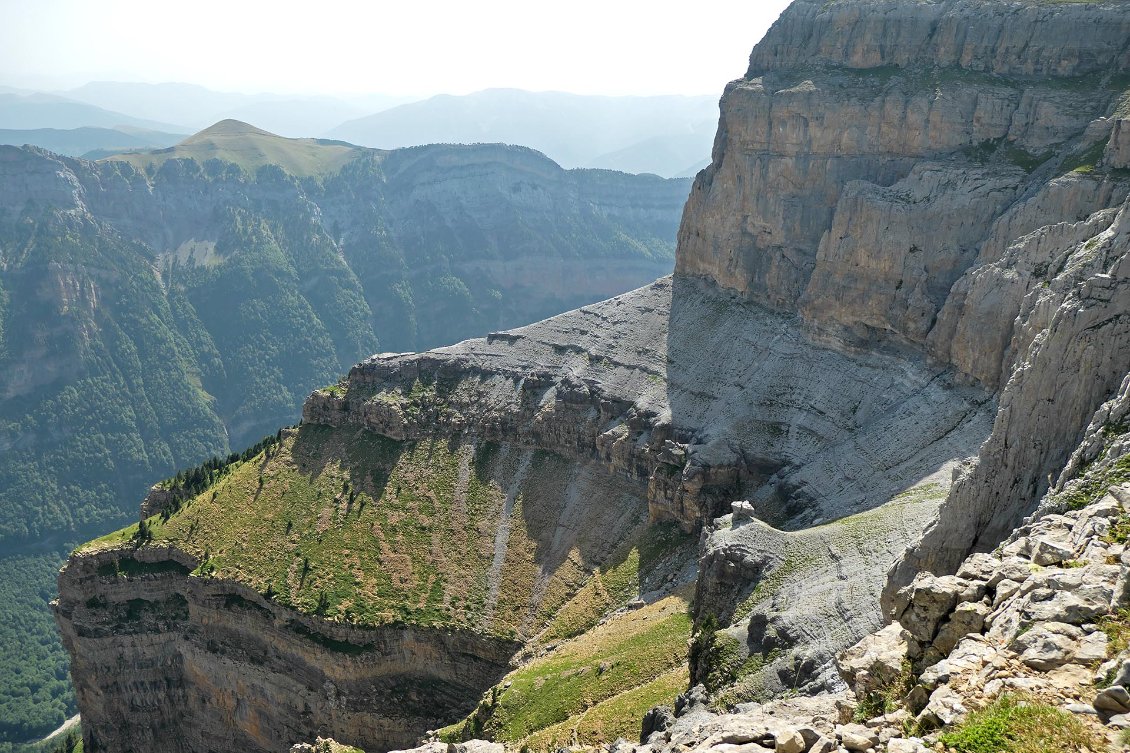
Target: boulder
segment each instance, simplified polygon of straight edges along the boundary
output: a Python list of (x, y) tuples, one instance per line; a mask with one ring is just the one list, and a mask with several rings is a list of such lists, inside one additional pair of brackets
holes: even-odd
[(675, 721), (675, 712), (670, 706), (657, 706), (646, 712), (642, 720), (640, 740), (641, 744), (647, 743), (652, 734), (665, 732)]
[(1040, 623), (1029, 630), (1018, 635), (1009, 645), (1012, 650), (1020, 654), (1020, 661), (1034, 669), (1046, 672), (1062, 665), (1071, 660), (1079, 648), (1079, 642), (1084, 635), (1081, 629), (1073, 625), (1057, 622)]
[(933, 692), (926, 706), (917, 716), (919, 723), (931, 727), (941, 727), (955, 724), (965, 717), (968, 712), (963, 703), (963, 698), (954, 690), (947, 685), (942, 685)]
[(893, 623), (868, 636), (836, 657), (836, 666), (844, 682), (861, 698), (888, 686), (895, 681), (902, 672), (908, 654), (907, 633), (899, 623)]
[(950, 617), (940, 629), (933, 643), (933, 647), (943, 655), (949, 654), (961, 639), (970, 634), (979, 634), (982, 630), (987, 615), (991, 612), (991, 607), (979, 601), (962, 603), (956, 607)]
[(861, 724), (853, 724), (840, 725), (835, 728), (836, 734), (842, 746), (851, 751), (866, 751), (876, 747), (879, 743), (879, 735)]
[(1104, 721), (1116, 715), (1130, 713), (1130, 694), (1124, 686), (1116, 685), (1100, 690), (1092, 704), (1098, 714)]

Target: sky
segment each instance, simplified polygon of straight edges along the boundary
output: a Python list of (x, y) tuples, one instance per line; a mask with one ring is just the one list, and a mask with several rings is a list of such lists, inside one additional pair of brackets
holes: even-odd
[(394, 3), (383, 0), (188, 0), (0, 0), (0, 86), (59, 91), (94, 81), (186, 82), (231, 92), (339, 95), (373, 93), (420, 96), (442, 93), (459, 94), (495, 87), (610, 95), (720, 94), (725, 83), (744, 74), (750, 51), (789, 0), (682, 0), (575, 0), (553, 3), (506, 0), (403, 0)]

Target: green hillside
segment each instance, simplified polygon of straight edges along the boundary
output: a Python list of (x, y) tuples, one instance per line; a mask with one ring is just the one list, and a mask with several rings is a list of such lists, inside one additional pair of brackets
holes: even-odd
[[(118, 564), (124, 575), (161, 567), (160, 563), (143, 564), (129, 554), (136, 546), (175, 547), (199, 560), (194, 576), (238, 580), (281, 604), (308, 613), (362, 625), (404, 624), (461, 629), (558, 648), (510, 675), (505, 689), (493, 688), (470, 719), (444, 732), (451, 738), (481, 734), (545, 750), (576, 735), (593, 741), (632, 732), (642, 712), (686, 688), (690, 585), (639, 610), (618, 613), (598, 627), (600, 621), (640, 594), (643, 582), (661, 582), (695, 556), (695, 538), (672, 525), (649, 527), (637, 489), (619, 481), (592, 481), (575, 463), (555, 454), (472, 440), (395, 441), (364, 430), (306, 424), (280, 432), (230, 464), (210, 463), (167, 482), (183, 499), (163, 512), (82, 546), (79, 551), (122, 549)], [(578, 484), (576, 508), (567, 513), (561, 500)]]
[(271, 165), (279, 167), (295, 177), (325, 176), (333, 173), (368, 150), (339, 142), (311, 139), (285, 138), (236, 120), (221, 121), (171, 147), (153, 151), (114, 155), (105, 159), (126, 162), (145, 171), (154, 171), (170, 160), (191, 159), (202, 163), (212, 159), (235, 164), (252, 175), (259, 168)]

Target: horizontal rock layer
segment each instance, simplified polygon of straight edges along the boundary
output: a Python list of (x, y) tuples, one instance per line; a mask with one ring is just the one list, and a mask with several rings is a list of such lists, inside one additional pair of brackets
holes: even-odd
[(853, 355), (811, 342), (796, 319), (720, 294), (710, 286), (677, 277), (537, 324), (422, 354), (378, 356), (355, 367), (339, 389), (314, 393), (304, 406), (304, 422), (362, 426), (399, 440), (449, 434), (512, 441), (602, 463), (609, 472), (646, 482), (652, 520), (677, 519), (688, 529), (723, 513), (732, 498), (750, 495), (760, 517), (786, 527), (872, 508), (955, 459), (971, 454), (987, 432), (991, 405), (984, 391), (955, 385), (947, 372), (892, 355)]
[(503, 676), (517, 644), (468, 632), (403, 626), (369, 629), (334, 623), (285, 609), (239, 583), (186, 575), (200, 563), (176, 549), (114, 549), (72, 560), (60, 578), (60, 600), (56, 607), (65, 645), (75, 658), (72, 667), (83, 715), (85, 750), (124, 753), (147, 751), (278, 751), (321, 730), (333, 730), (375, 750), (408, 744), (421, 732), (474, 707), (480, 693)]

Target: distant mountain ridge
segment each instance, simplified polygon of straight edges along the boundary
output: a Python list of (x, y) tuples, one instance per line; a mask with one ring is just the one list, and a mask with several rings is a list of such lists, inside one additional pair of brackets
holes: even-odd
[(14, 146), (33, 145), (67, 156), (95, 159), (127, 151), (169, 147), (184, 139), (184, 135), (124, 127), (116, 128), (81, 127), (68, 129), (45, 128), (21, 130), (17, 129), (0, 129), (0, 143)]
[(718, 113), (715, 96), (598, 97), (555, 92), (532, 92), (510, 89), (490, 89), (463, 96), (440, 95), (344, 123), (326, 135), (373, 148), (396, 148), (427, 143), (470, 143), (499, 142), (525, 145), (541, 151), (564, 167), (599, 167), (634, 172), (650, 172), (668, 177), (679, 175), (708, 161)]
[(0, 128), (6, 129), (27, 130), (47, 128), (66, 129), (85, 127), (114, 128), (125, 126), (150, 130), (173, 132), (187, 130), (170, 123), (140, 118), (60, 96), (40, 92), (22, 93), (9, 91), (0, 93)]
[[(177, 143), (163, 135), (152, 142), (109, 134), (82, 150), (75, 143), (89, 144), (93, 133), (54, 134), (41, 129), (103, 128), (129, 133), (129, 128), (164, 134), (192, 133), (224, 119), (256, 123), (268, 132), (289, 138), (329, 138), (367, 147), (388, 149), (437, 143), (504, 143), (535, 148), (566, 168), (587, 167), (688, 178), (708, 163), (718, 114), (715, 96), (680, 96), (615, 97), (502, 89), (490, 89), (465, 95), (439, 95), (420, 101), (383, 95), (344, 98), (220, 92), (189, 84), (171, 83), (92, 82), (60, 93), (30, 92), (0, 87), (0, 141), (18, 146), (27, 143), (74, 156), (96, 157)], [(12, 135), (4, 130), (27, 132)]]
[(62, 93), (65, 97), (101, 107), (132, 113), (139, 117), (173, 121), (184, 125), (184, 131), (196, 131), (220, 120), (233, 119), (258, 123), (267, 130), (289, 137), (317, 137), (342, 122), (410, 101), (414, 98), (385, 95), (374, 95), (352, 98), (310, 95), (250, 94), (217, 91), (193, 84), (179, 83), (148, 84), (144, 83), (98, 81)]

